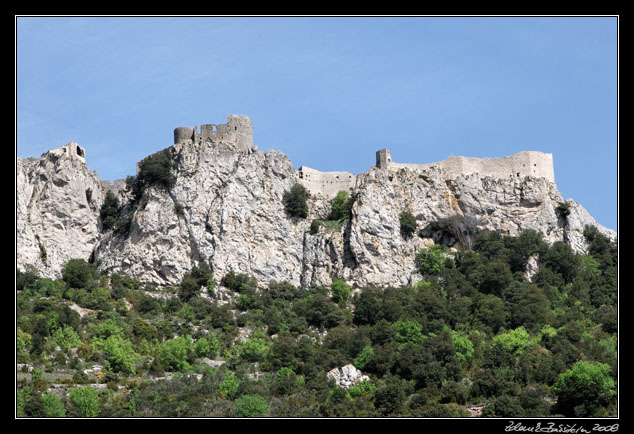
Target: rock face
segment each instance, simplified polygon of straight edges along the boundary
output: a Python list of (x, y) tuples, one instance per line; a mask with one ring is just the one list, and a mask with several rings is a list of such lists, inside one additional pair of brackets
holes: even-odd
[(84, 151), (73, 141), (65, 146), (45, 153), (38, 159), (17, 159), (16, 186), (16, 205), (17, 267), (23, 270), (28, 265), (34, 265), (45, 278), (58, 276), (63, 264), (71, 258), (89, 258), (100, 238), (99, 210), (104, 198), (100, 180), (95, 172), (90, 172), (86, 166)]
[(327, 373), (327, 378), (335, 381), (336, 385), (342, 387), (346, 389), (363, 381), (368, 381), (370, 380), (368, 376), (364, 375), (352, 364), (348, 364), (341, 368), (337, 368), (333, 369)]
[[(252, 274), (264, 286), (271, 280), (288, 281), (297, 286), (329, 285), (336, 277), (358, 287), (413, 284), (421, 278), (416, 272), (414, 262), (416, 252), (427, 244), (438, 243), (456, 247), (470, 247), (475, 233), (493, 231), (515, 236), (525, 229), (536, 229), (548, 242), (565, 241), (577, 251), (584, 251), (583, 227), (591, 224), (615, 240), (617, 234), (599, 226), (583, 207), (571, 200), (565, 201), (549, 177), (522, 176), (502, 178), (475, 172), (461, 174), (449, 173), (440, 166), (395, 165), (369, 169), (354, 179), (352, 218), (340, 228), (321, 227), (317, 233), (310, 235), (311, 220), (327, 218), (332, 197), (329, 190), (320, 191), (317, 183), (312, 184), (308, 219), (292, 218), (285, 212), (282, 197), (297, 182), (305, 182), (286, 156), (276, 151), (260, 152), (248, 138), (251, 123), (238, 115), (228, 118), (240, 140), (218, 140), (195, 134), (175, 135), (175, 144), (169, 150), (177, 183), (168, 190), (148, 187), (134, 207), (122, 183), (101, 183), (97, 175), (86, 167), (83, 149), (71, 144), (43, 155), (40, 159), (17, 159), (17, 263), (20, 270), (30, 263), (52, 277), (59, 276), (62, 264), (70, 258), (97, 259), (102, 270), (126, 274), (143, 282), (159, 286), (179, 284), (185, 273), (202, 261), (209, 264), (217, 281), (228, 271)], [(102, 228), (99, 213), (107, 188), (117, 193), (125, 210), (131, 211), (130, 231), (126, 235)], [(416, 216), (417, 230), (409, 239), (400, 234), (399, 216), (403, 210)], [(557, 206), (563, 202), (568, 204), (570, 212), (566, 219), (559, 216)], [(237, 130), (243, 124), (248, 126), (248, 134)]]

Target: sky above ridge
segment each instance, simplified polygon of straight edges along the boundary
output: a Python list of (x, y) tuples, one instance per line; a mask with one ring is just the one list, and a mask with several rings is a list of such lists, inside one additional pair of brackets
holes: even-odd
[(387, 146), (395, 162), (430, 163), (455, 155), (495, 158), (530, 149), (553, 154), (556, 184), (565, 199), (575, 199), (602, 225), (617, 230), (618, 178), (618, 19), (614, 17), (26, 17), (16, 17), (16, 155), (22, 158), (36, 156), (74, 140), (85, 149), (88, 167), (106, 181), (134, 174), (136, 161), (173, 143), (174, 127), (225, 123), (228, 114), (243, 114), (252, 118), (254, 142), (260, 150), (275, 149), (287, 155), (297, 169), (302, 164), (323, 171), (365, 172), (375, 164), (375, 151)]

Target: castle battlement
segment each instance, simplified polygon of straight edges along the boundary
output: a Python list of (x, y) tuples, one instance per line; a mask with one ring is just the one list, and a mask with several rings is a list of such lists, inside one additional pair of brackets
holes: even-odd
[(227, 124), (204, 124), (200, 126), (200, 133), (197, 125), (193, 127), (179, 127), (174, 129), (174, 144), (190, 141), (197, 142), (204, 141), (215, 142), (228, 142), (233, 143), (239, 146), (253, 147), (252, 128), (252, 122), (249, 117), (241, 115), (228, 115)]
[(389, 150), (384, 148), (376, 152), (376, 167), (380, 169), (393, 169), (406, 168), (417, 170), (433, 167), (440, 167), (450, 179), (463, 174), (475, 173), (498, 178), (518, 178), (528, 176), (544, 178), (551, 182), (555, 182), (552, 154), (535, 151), (522, 151), (507, 157), (493, 158), (477, 158), (452, 155), (445, 160), (439, 162), (424, 164), (398, 163), (393, 162)]

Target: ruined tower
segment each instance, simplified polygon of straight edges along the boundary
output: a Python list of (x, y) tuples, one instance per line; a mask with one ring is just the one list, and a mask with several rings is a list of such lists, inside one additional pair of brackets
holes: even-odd
[(179, 127), (174, 130), (174, 144), (190, 141), (195, 141), (226, 142), (233, 143), (240, 147), (249, 147), (253, 146), (252, 130), (252, 122), (249, 117), (242, 115), (228, 115), (227, 124), (205, 124), (201, 125), (199, 134), (197, 126), (191, 127)]
[(380, 169), (386, 169), (388, 166), (392, 161), (390, 153), (388, 149), (384, 148), (376, 152), (376, 167)]

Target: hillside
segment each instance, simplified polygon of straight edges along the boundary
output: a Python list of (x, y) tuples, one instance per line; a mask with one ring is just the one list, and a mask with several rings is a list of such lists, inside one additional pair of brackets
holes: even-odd
[(529, 152), (488, 160), (453, 157), (439, 163), (394, 163), (387, 149), (376, 152), (377, 165), (360, 174), (297, 169), (281, 151), (260, 151), (252, 143), (250, 118), (230, 114), (226, 124), (176, 128), (174, 144), (138, 162), (136, 175), (113, 182), (102, 181), (86, 165), (86, 150), (74, 142), (36, 158), (17, 159), (16, 198), (16, 416), (21, 417), (417, 417), (429, 418), (610, 417), (618, 416), (618, 253), (616, 233), (600, 226), (579, 203), (563, 198), (554, 181), (551, 155)]

